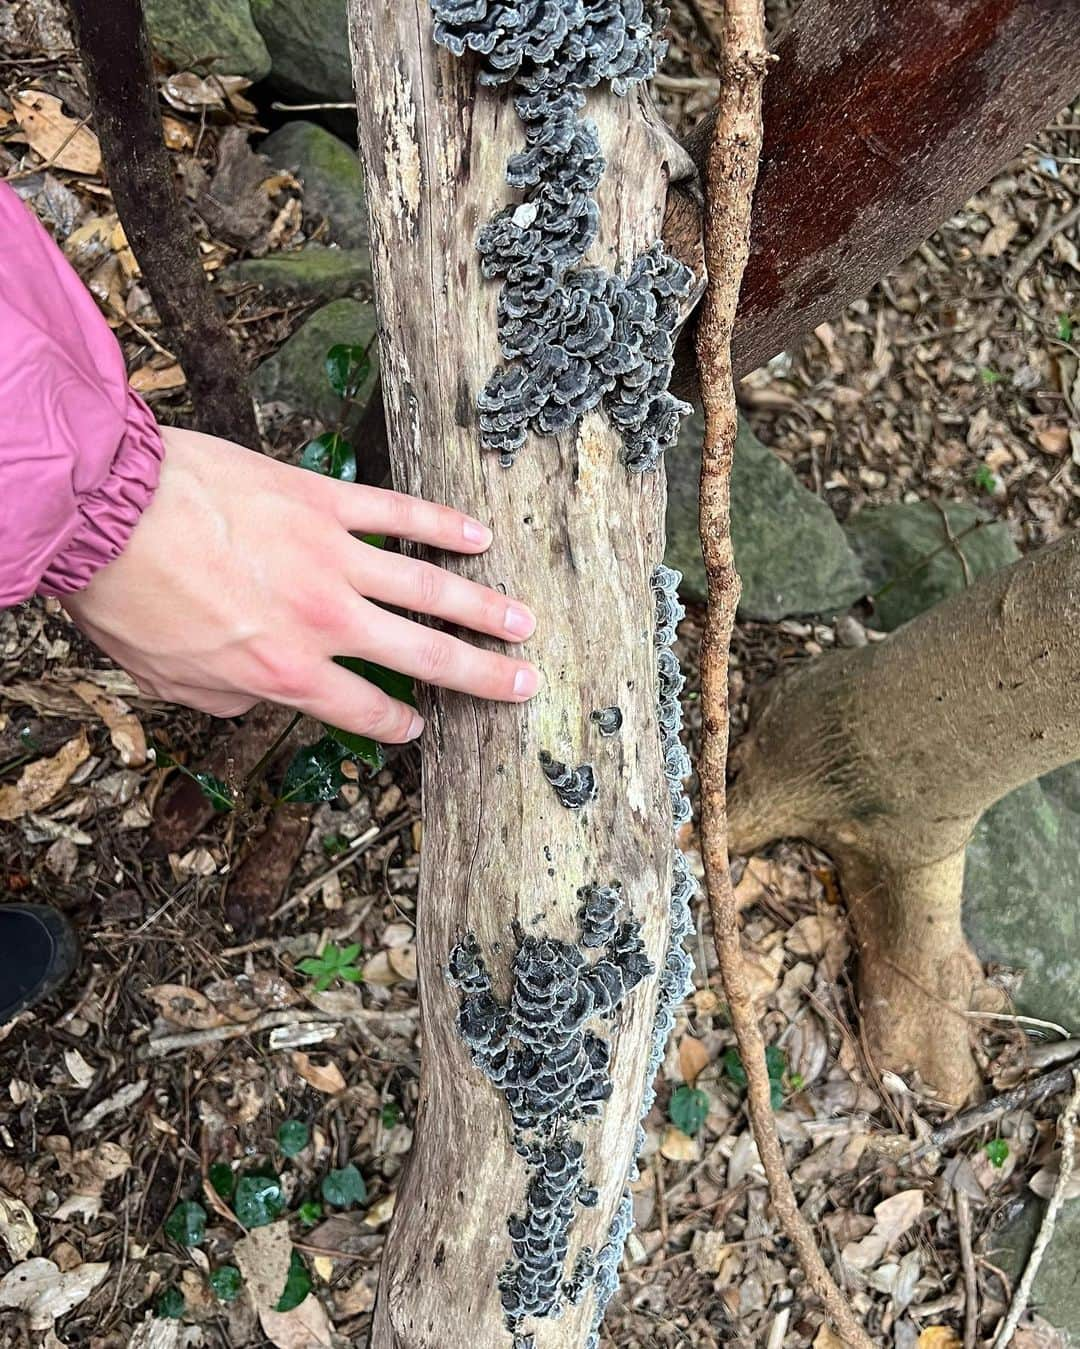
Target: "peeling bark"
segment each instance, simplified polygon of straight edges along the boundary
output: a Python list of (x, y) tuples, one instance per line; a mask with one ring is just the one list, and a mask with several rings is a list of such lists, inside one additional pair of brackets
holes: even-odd
[(858, 940), (860, 1003), (870, 1044), (879, 1063), (903, 1075), (914, 1071), (939, 1098), (960, 1104), (976, 1091), (979, 1079), (970, 1048), (970, 1022), (963, 1014), (983, 988), (981, 968), (962, 934), (961, 911), (964, 850), (981, 813), (1013, 789), (1080, 756), (1080, 538), (1075, 534), (974, 584), (896, 631), (885, 641), (814, 661), (767, 686), (753, 708), (750, 731), (733, 752), (728, 818), (732, 850), (749, 853), (782, 836), (810, 839), (836, 859)]

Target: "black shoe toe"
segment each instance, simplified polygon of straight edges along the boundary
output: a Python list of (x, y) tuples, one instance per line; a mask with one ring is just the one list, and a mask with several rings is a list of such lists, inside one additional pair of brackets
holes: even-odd
[(2, 905), (0, 909), (0, 1025), (49, 996), (65, 982), (74, 969), (78, 956), (78, 943), (70, 923), (59, 911), (44, 905)]

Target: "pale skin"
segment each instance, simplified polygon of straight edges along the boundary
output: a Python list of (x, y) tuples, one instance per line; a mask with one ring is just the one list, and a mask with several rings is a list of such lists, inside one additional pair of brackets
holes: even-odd
[(456, 627), (518, 645), (532, 635), (536, 619), (524, 604), (434, 565), (364, 544), (356, 535), (384, 535), (459, 554), (482, 554), (493, 539), (488, 527), (450, 508), (386, 490), (344, 483), (272, 459), (227, 441), (185, 430), (163, 428), (166, 455), (158, 489), (120, 556), (95, 574), (87, 588), (62, 600), (77, 625), (151, 695), (219, 716), (237, 716), (262, 699), (283, 704), (347, 730), (392, 744), (419, 737), (424, 725), (418, 712), (333, 662), (334, 655), (359, 656), (426, 682), (488, 699), (523, 703), (539, 688), (538, 670), (518, 656), (488, 649), (390, 611), (382, 605), (430, 616)]

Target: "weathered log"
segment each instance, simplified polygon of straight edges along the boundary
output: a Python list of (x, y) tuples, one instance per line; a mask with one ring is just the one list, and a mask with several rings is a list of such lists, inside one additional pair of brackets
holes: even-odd
[[(656, 605), (650, 581), (663, 552), (663, 470), (631, 475), (620, 461), (620, 440), (603, 414), (588, 414), (579, 433), (530, 439), (510, 469), (479, 447), (475, 402), (499, 358), (496, 334), (497, 286), (480, 275), (477, 228), (513, 198), (505, 180), (507, 159), (522, 148), (523, 134), (510, 96), (477, 85), (474, 65), (435, 48), (428, 0), (350, 0), (350, 20), (382, 346), (382, 370), (394, 478), (400, 488), (454, 505), (493, 525), (496, 542), (484, 557), (441, 559), (478, 581), (527, 597), (539, 616), (531, 651), (545, 678), (540, 694), (526, 706), (477, 703), (454, 693), (427, 690), (423, 777), (425, 823), (418, 912), (418, 945), (424, 1050), (414, 1148), (386, 1249), (372, 1345), (432, 1349), (510, 1345), (498, 1279), (511, 1254), (508, 1219), (525, 1210), (530, 1167), (514, 1147), (508, 1105), (472, 1062), (456, 1026), (461, 995), (446, 978), (451, 951), (472, 932), (505, 1002), (515, 950), (532, 935), (580, 945), (581, 886), (621, 884), (623, 916), (636, 920), (652, 966), (662, 967), (669, 938), (672, 867), (672, 810), (657, 724)], [(568, 1279), (586, 1247), (599, 1254), (608, 1242), (635, 1152), (657, 1005), (657, 979), (638, 983), (602, 1034), (610, 1038), (613, 1090), (600, 1116), (573, 1128), (585, 1145), (584, 1179), (599, 1190), (595, 1206), (576, 1207), (565, 1264)], [(589, 258), (619, 270), (660, 236), (671, 166), (686, 160), (638, 91), (619, 99), (605, 89), (590, 93), (586, 113), (596, 121), (608, 168), (598, 192), (601, 235)], [(595, 1290), (587, 1280), (580, 1302), (567, 1301), (559, 1319), (529, 1319), (537, 1349), (586, 1344), (596, 1312)], [(596, 797), (581, 809), (567, 809), (543, 772), (544, 756), (595, 769)], [(614, 706), (621, 712), (621, 729), (591, 716)]]

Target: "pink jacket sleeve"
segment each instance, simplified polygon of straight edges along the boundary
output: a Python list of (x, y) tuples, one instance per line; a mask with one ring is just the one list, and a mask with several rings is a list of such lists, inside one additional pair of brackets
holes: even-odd
[(128, 386), (122, 351), (88, 291), (44, 229), (9, 187), (0, 182), (0, 607), (9, 606), (33, 594), (64, 595), (85, 587), (94, 572), (120, 554), (157, 485), (163, 453), (162, 439), (151, 411)]

